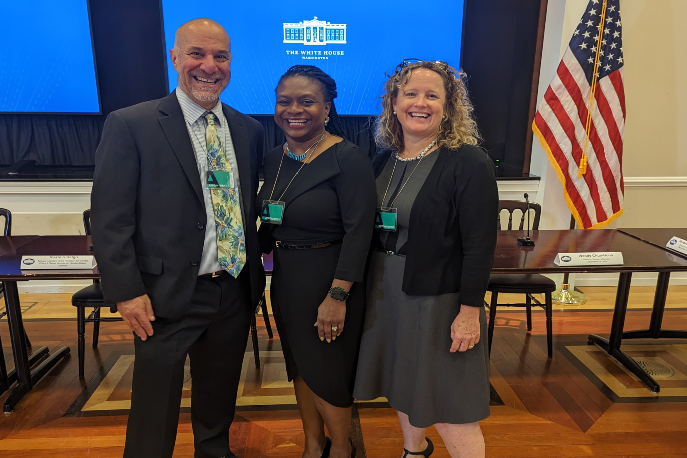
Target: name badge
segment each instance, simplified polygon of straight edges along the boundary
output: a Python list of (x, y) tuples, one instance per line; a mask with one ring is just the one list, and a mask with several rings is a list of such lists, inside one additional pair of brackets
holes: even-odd
[(684, 255), (687, 255), (687, 241), (678, 237), (672, 237), (666, 245), (667, 248), (678, 252)]
[(375, 215), (374, 229), (385, 231), (395, 232), (397, 229), (397, 208), (377, 208)]
[(261, 222), (278, 225), (282, 224), (284, 210), (285, 206), (285, 202), (281, 201), (264, 200), (262, 206), (260, 217)]
[(623, 256), (621, 252), (588, 252), (584, 253), (558, 253), (553, 263), (560, 267), (569, 266), (603, 265), (624, 265)]
[(207, 189), (220, 188), (233, 188), (233, 183), (232, 176), (231, 172), (227, 171), (207, 171)]

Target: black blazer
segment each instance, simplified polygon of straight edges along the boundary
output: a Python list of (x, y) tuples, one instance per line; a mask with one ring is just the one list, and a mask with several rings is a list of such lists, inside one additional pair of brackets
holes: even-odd
[[(431, 154), (438, 154), (436, 161), (412, 206), (409, 225), (408, 240), (404, 246), (406, 261), (402, 289), (407, 295), (437, 295), (447, 293), (460, 292), (460, 304), (472, 306), (482, 306), (488, 282), (496, 244), (498, 203), (498, 193), (493, 163), (485, 152), (475, 146), (465, 145), (456, 150), (442, 148)], [(373, 164), (375, 176), (379, 176), (391, 155), (391, 150), (385, 150), (376, 157)]]
[[(156, 316), (174, 319), (181, 317), (188, 305), (196, 283), (205, 236), (206, 213), (199, 172), (183, 114), (176, 96), (174, 92), (166, 97), (112, 112), (107, 118), (96, 154), (96, 164), (91, 201), (91, 214), (94, 249), (102, 279), (102, 285), (106, 301), (114, 303), (146, 294), (150, 296)], [(245, 215), (244, 228), (246, 236), (247, 264), (244, 268), (250, 271), (251, 301), (255, 307), (261, 297), (265, 282), (257, 236), (255, 198), (258, 186), (258, 174), (262, 159), (262, 126), (256, 121), (223, 104), (235, 151), (241, 187), (240, 193)]]
[[(304, 167), (288, 188), (283, 197), (285, 206), (283, 225), (261, 224), (259, 235), (264, 253), (270, 253), (275, 240), (306, 244), (343, 239), (337, 267), (334, 278), (347, 281), (358, 282), (362, 281), (373, 228), (376, 194), (374, 178), (369, 158), (353, 143), (345, 140), (332, 146)], [(257, 204), (262, 205), (263, 200), (269, 200), (281, 163), (281, 170), (273, 199), (277, 199), (300, 167), (300, 163), (284, 157), (281, 144), (266, 154), (264, 164), (265, 181), (257, 199)]]

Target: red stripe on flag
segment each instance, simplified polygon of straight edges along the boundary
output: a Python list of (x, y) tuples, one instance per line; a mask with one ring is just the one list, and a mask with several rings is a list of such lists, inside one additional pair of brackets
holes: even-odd
[[(580, 89), (566, 65), (562, 62), (558, 69), (558, 74), (561, 81), (566, 89), (570, 99), (574, 102), (578, 112), (578, 119), (571, 119), (558, 99), (549, 101), (549, 105), (556, 114), (562, 127), (573, 144), (573, 154), (578, 149), (580, 158), (582, 152), (575, 134), (575, 129), (576, 125), (584, 129), (587, 119), (587, 110), (586, 105), (582, 102), (583, 98)], [(597, 183), (592, 173), (585, 173), (581, 178), (587, 183), (594, 208), (597, 221), (604, 221), (611, 215), (607, 215), (601, 202), (600, 193)], [(598, 141), (598, 136), (592, 122), (590, 130), (589, 142), (596, 152), (600, 146)], [(577, 164), (579, 164), (579, 159), (574, 156)], [(616, 187), (614, 181), (612, 186)]]
[[(539, 111), (535, 116), (535, 124), (544, 138), (552, 154), (562, 173), (565, 177), (564, 187), (572, 203), (576, 209), (583, 223), (583, 227), (591, 227), (592, 224), (586, 209), (584, 202), (577, 189), (572, 182), (571, 178), (568, 173), (569, 164), (565, 155), (562, 151), (553, 133)], [(549, 88), (547, 93), (553, 90)]]
[(610, 154), (619, 157), (622, 153), (622, 142), (612, 110), (603, 92), (601, 85), (597, 85), (595, 93), (596, 105), (602, 118), (607, 128), (609, 137), (614, 151), (606, 151), (600, 138), (596, 135), (594, 141), (594, 149), (599, 163), (603, 178), (607, 188), (612, 206), (613, 214), (617, 213), (621, 209), (619, 196), (617, 191), (618, 187), (611, 166), (607, 161), (606, 154)]
[(623, 115), (623, 119), (626, 119), (626, 110), (624, 89), (624, 85), (620, 71), (617, 70), (607, 76), (613, 85), (619, 100)]
[(595, 94), (596, 104), (601, 115), (605, 122), (610, 140), (617, 155), (620, 156), (623, 144), (622, 136), (618, 128), (618, 125), (610, 105), (601, 85), (597, 85)]
[[(563, 86), (567, 92), (570, 100), (575, 104), (578, 112), (578, 119), (572, 118), (566, 113), (566, 116), (572, 124), (572, 149), (571, 154), (578, 165), (582, 157), (582, 146), (578, 141), (575, 134), (575, 125), (581, 125), (583, 130), (586, 122), (586, 107), (584, 100), (577, 83), (565, 63), (562, 61), (557, 70), (557, 74)], [(557, 104), (561, 104), (556, 95)], [(549, 104), (552, 110), (556, 111), (550, 103)], [(584, 110), (584, 117), (582, 111), (582, 110)]]
[[(590, 185), (591, 194), (597, 210), (597, 216), (601, 213), (604, 215), (597, 221), (604, 221), (614, 213), (620, 209), (615, 179), (611, 172), (610, 182), (605, 174), (609, 171), (609, 166), (603, 153), (604, 149), (594, 123), (590, 125), (589, 141), (594, 151), (588, 150), (589, 155), (594, 154), (599, 162), (600, 169), (602, 172), (602, 178), (608, 191), (611, 202), (611, 209), (613, 213), (607, 215), (601, 204), (601, 198), (598, 188), (592, 190), (592, 185)], [(584, 96), (581, 92), (578, 84), (569, 68), (562, 62), (558, 69), (558, 73), (559, 77), (568, 91), (571, 99), (577, 106), (580, 125), (584, 128), (586, 123), (588, 110), (587, 109)], [(588, 184), (593, 181), (595, 187), (596, 181), (592, 174), (588, 173), (584, 175), (585, 180)], [(597, 94), (601, 86), (597, 85)]]

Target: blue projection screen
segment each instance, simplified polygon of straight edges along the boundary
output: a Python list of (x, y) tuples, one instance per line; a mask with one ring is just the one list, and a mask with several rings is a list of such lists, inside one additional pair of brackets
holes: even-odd
[(0, 113), (100, 113), (100, 109), (87, 0), (34, 0), (30, 1), (0, 1), (0, 92)]
[[(445, 61), (458, 69), (460, 63), (464, 0), (437, 0), (382, 2), (366, 0), (349, 0), (342, 3), (332, 2), (288, 2), (228, 1), (194, 3), (192, 7), (184, 0), (162, 0), (165, 36), (167, 50), (173, 47), (175, 30), (182, 24), (194, 18), (205, 17), (217, 21), (229, 32), (232, 44), (231, 82), (222, 95), (222, 101), (246, 114), (273, 114), (275, 100), (274, 89), (279, 78), (290, 66), (298, 64), (316, 65), (336, 79), (338, 88), (337, 111), (344, 115), (376, 115), (381, 111), (379, 97), (383, 91), (385, 72), (391, 72), (405, 58)], [(177, 87), (177, 76), (168, 54), (169, 90)]]

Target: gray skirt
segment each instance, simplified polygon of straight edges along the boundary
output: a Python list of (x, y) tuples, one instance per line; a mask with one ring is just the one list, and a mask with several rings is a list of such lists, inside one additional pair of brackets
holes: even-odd
[(462, 353), (450, 353), (451, 344), (450, 327), (459, 312), (458, 292), (434, 296), (408, 296), (401, 289), (406, 258), (375, 251), (371, 257), (367, 282), (367, 305), (353, 397), (359, 400), (370, 400), (385, 396), (392, 408), (408, 415), (411, 425), (422, 429), (437, 423), (463, 424), (476, 422), (489, 416), (489, 366), (486, 313), (482, 307), (480, 314), (480, 341), (474, 348)]

